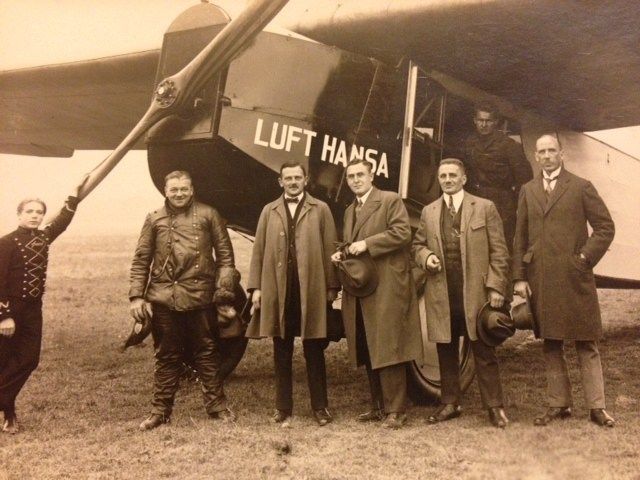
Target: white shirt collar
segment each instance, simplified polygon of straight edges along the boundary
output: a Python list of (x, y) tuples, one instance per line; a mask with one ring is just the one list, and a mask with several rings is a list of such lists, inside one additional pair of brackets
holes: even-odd
[[(288, 195), (284, 195), (284, 202), (290, 213), (291, 217), (294, 217), (295, 215), (296, 210), (301, 203), (304, 195), (304, 191), (298, 195), (294, 197), (289, 197)], [(289, 202), (286, 201), (287, 198), (297, 198), (298, 202), (297, 203)]]
[(368, 198), (371, 193), (373, 189), (373, 187), (371, 187), (365, 194), (360, 197), (355, 196), (357, 200), (361, 200), (359, 201), (361, 202), (363, 206), (364, 204)]
[(464, 195), (464, 189), (462, 189), (456, 193), (452, 195), (447, 194), (443, 193), (444, 200), (447, 206), (449, 205), (449, 198), (452, 197), (453, 199), (453, 203), (456, 211), (457, 213), (460, 209), (461, 205), (463, 201)]
[(558, 176), (559, 176), (561, 172), (562, 166), (559, 166), (558, 168), (553, 171), (549, 174), (547, 174), (547, 172), (543, 170), (542, 173), (543, 173), (543, 177), (552, 180), (556, 180)]
[(285, 199), (288, 198), (297, 198), (298, 200), (298, 204), (301, 201), (304, 195), (304, 191), (301, 192), (301, 193), (294, 197), (291, 197), (285, 194)]

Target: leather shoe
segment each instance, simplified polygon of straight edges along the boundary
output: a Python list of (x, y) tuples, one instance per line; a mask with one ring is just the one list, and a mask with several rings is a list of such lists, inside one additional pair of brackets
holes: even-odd
[(14, 414), (10, 416), (6, 417), (3, 424), (2, 429), (3, 432), (11, 434), (15, 434), (19, 433), (19, 428), (17, 418)]
[(534, 426), (545, 426), (552, 421), (558, 419), (564, 419), (571, 416), (572, 412), (570, 407), (550, 407), (544, 414), (540, 416), (535, 418), (533, 422)]
[(327, 408), (324, 408), (319, 410), (315, 410), (313, 413), (315, 419), (319, 426), (324, 426), (333, 421), (332, 417)]
[(610, 427), (610, 428), (614, 427), (615, 423), (614, 418), (609, 415), (604, 409), (590, 409), (590, 420), (600, 426)]
[(458, 417), (461, 415), (462, 409), (460, 405), (452, 404), (441, 404), (438, 408), (434, 413), (427, 418), (428, 423), (433, 424), (453, 419)]
[(385, 419), (385, 414), (383, 410), (379, 409), (373, 409), (357, 416), (357, 422), (368, 422), (381, 421)]
[(492, 425), (498, 428), (506, 428), (509, 421), (502, 407), (493, 407), (488, 410), (490, 422), (492, 423)]
[(169, 422), (169, 417), (164, 416), (166, 415), (152, 413), (148, 418), (146, 418), (139, 426), (140, 431), (146, 431), (154, 429), (161, 425)]
[(291, 412), (277, 409), (273, 415), (271, 420), (275, 423), (282, 423), (286, 421), (291, 415)]
[(398, 429), (402, 427), (407, 421), (407, 417), (405, 413), (392, 412), (388, 414), (382, 423), (382, 428), (393, 429)]
[(224, 408), (226, 409), (209, 414), (209, 416), (213, 419), (218, 419), (222, 420), (226, 422), (234, 422), (238, 419), (237, 418), (236, 414), (230, 409), (228, 408)]

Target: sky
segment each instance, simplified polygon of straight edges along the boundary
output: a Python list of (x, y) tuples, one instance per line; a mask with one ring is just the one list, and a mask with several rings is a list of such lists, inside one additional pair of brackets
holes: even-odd
[[(163, 34), (173, 18), (190, 6), (197, 4), (197, 0), (13, 0), (0, 2), (0, 70), (94, 58), (128, 52), (159, 48)], [(128, 154), (102, 184), (80, 205), (77, 216), (69, 230), (81, 235), (132, 234), (139, 231), (146, 212), (162, 204), (162, 197), (152, 184), (147, 168), (146, 151), (135, 151)], [(57, 211), (74, 185), (110, 152), (77, 152), (71, 159), (63, 159), (0, 155), (0, 232), (6, 232), (14, 228), (16, 221), (15, 206), (21, 198), (36, 196), (46, 201), (51, 212)], [(640, 159), (640, 127), (595, 133), (600, 139)]]

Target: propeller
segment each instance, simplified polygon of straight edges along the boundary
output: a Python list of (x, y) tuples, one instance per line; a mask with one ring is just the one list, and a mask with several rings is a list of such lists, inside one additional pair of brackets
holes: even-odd
[(141, 137), (152, 127), (162, 120), (186, 110), (190, 107), (194, 97), (205, 85), (208, 80), (228, 64), (240, 50), (254, 38), (276, 15), (289, 0), (255, 0), (235, 18), (190, 62), (179, 72), (161, 81), (156, 88), (151, 104), (145, 114), (111, 154), (107, 157), (90, 172), (87, 179), (82, 185), (78, 194), (78, 200), (83, 200), (110, 172)]

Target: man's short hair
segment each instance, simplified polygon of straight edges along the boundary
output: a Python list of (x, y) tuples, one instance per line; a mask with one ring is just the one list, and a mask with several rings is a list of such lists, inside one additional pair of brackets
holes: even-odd
[(373, 169), (373, 167), (372, 163), (365, 159), (360, 159), (356, 158), (351, 160), (347, 163), (345, 170), (349, 168), (351, 166), (359, 164), (364, 164), (367, 168), (369, 173), (371, 173)]
[(282, 173), (285, 168), (293, 168), (300, 167), (302, 170), (305, 177), (307, 176), (307, 172), (305, 166), (299, 162), (284, 162), (280, 167), (280, 177), (282, 177)]
[(44, 201), (38, 198), (27, 198), (20, 201), (20, 202), (17, 207), (17, 213), (20, 214), (23, 210), (26, 205), (27, 204), (33, 202), (39, 203), (42, 207), (43, 209), (43, 213), (46, 214), (47, 210), (47, 209), (46, 205)]
[(176, 170), (171, 172), (164, 177), (164, 184), (166, 185), (169, 180), (173, 179), (186, 178), (193, 183), (192, 178), (189, 172), (181, 170)]
[(536, 138), (536, 145), (538, 141), (544, 137), (548, 137), (553, 139), (557, 142), (559, 147), (560, 147), (560, 140), (555, 132), (547, 132), (540, 135)]
[(448, 165), (454, 165), (458, 166), (461, 170), (463, 174), (466, 174), (466, 170), (463, 162), (460, 160), (456, 158), (446, 158), (442, 160), (441, 159), (439, 166)]
[(477, 115), (478, 112), (483, 112), (490, 113), (493, 118), (497, 119), (499, 115), (498, 109), (494, 103), (488, 100), (484, 100), (475, 104), (474, 111), (474, 115)]

